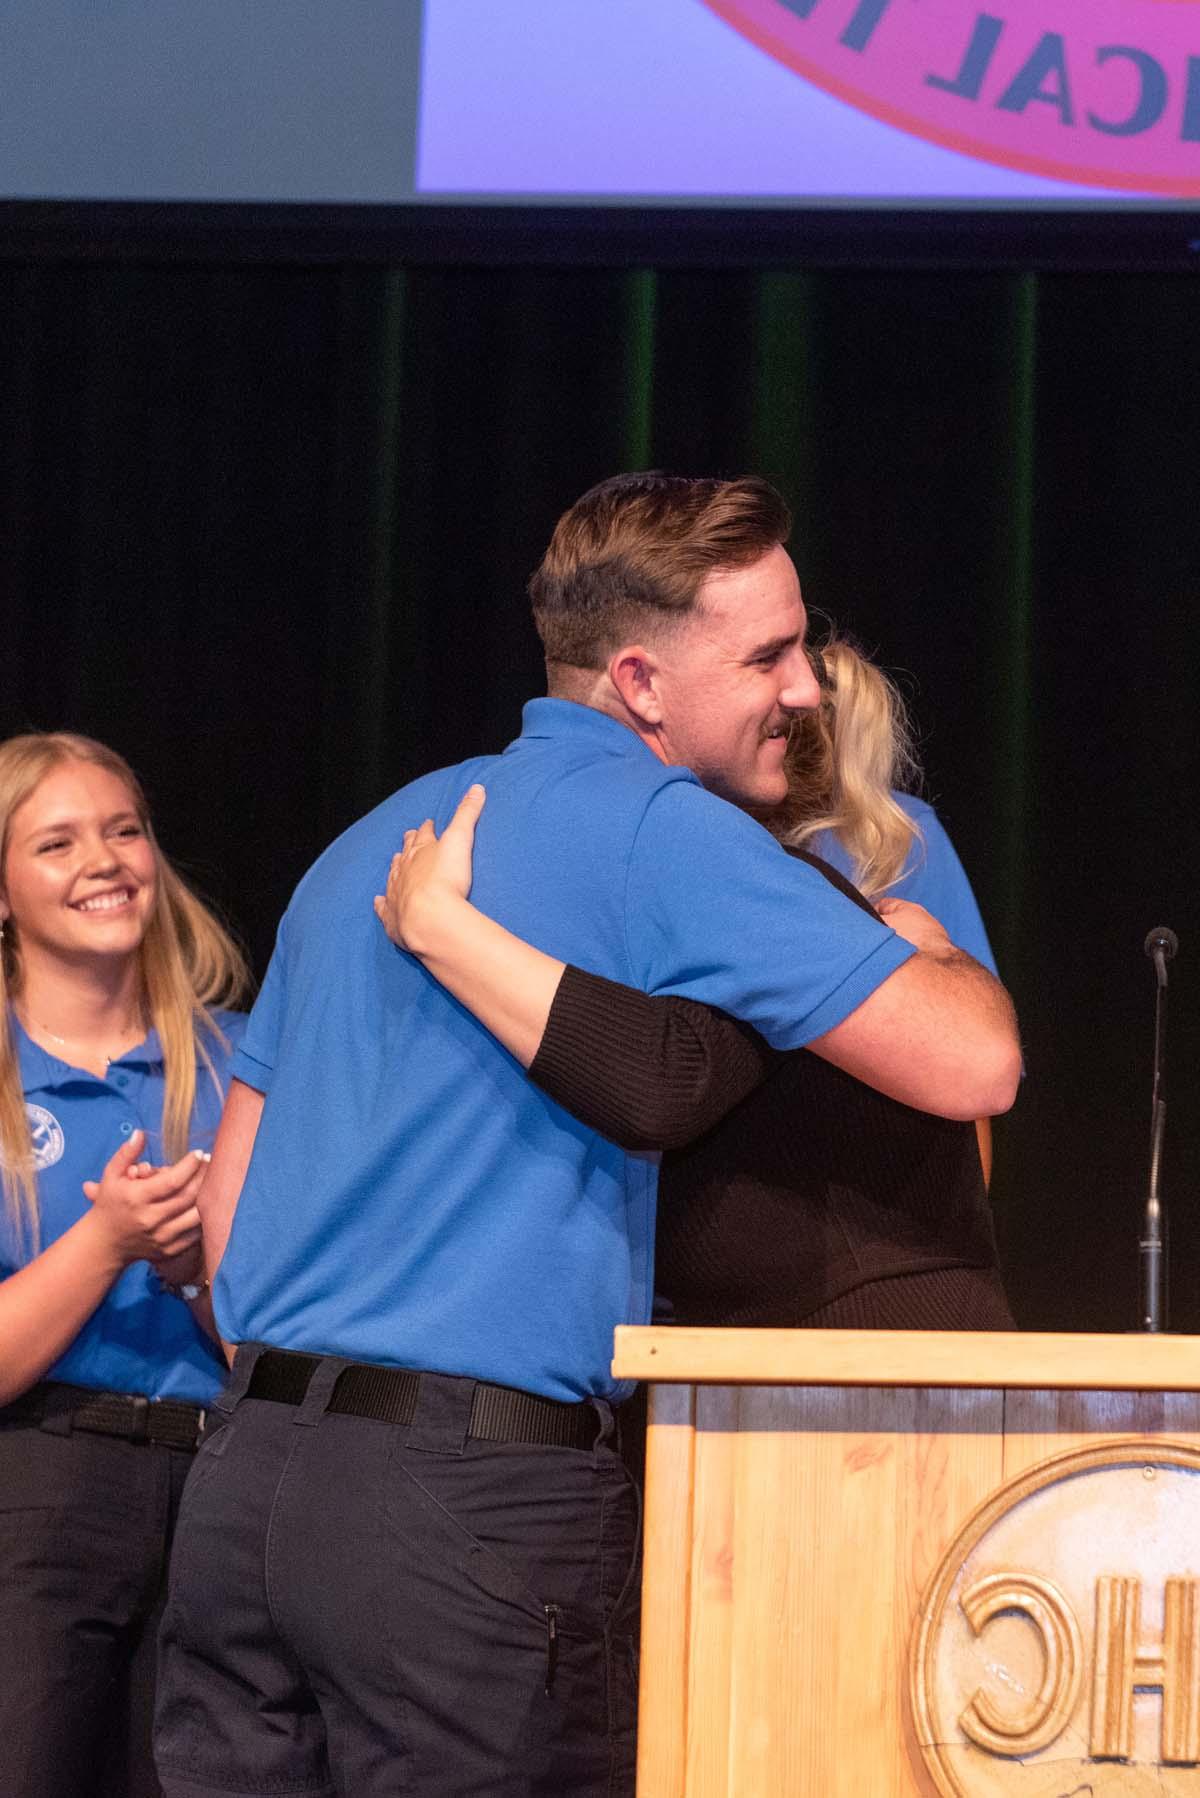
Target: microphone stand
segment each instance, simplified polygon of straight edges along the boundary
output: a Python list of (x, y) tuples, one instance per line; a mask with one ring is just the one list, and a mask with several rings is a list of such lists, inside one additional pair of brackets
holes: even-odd
[(1165, 1123), (1165, 1036), (1167, 1005), (1167, 963), (1176, 953), (1179, 944), (1174, 932), (1163, 926), (1148, 933), (1144, 952), (1153, 960), (1156, 976), (1155, 1025), (1149, 1175), (1142, 1233), (1139, 1243), (1141, 1330), (1160, 1334), (1165, 1328), (1166, 1246), (1166, 1207), (1160, 1192), (1160, 1175)]

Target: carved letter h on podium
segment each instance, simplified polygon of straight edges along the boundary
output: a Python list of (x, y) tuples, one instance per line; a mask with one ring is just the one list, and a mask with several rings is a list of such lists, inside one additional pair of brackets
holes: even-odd
[(1134, 1577), (1102, 1576), (1096, 1586), (1096, 1627), (1090, 1747), (1093, 1758), (1130, 1759), (1133, 1754), (1133, 1701), (1135, 1688), (1156, 1688), (1162, 1691), (1161, 1763), (1188, 1764), (1200, 1761), (1200, 1610), (1197, 1579), (1172, 1577), (1165, 1583), (1163, 1636), (1158, 1648), (1140, 1643), (1141, 1582)]

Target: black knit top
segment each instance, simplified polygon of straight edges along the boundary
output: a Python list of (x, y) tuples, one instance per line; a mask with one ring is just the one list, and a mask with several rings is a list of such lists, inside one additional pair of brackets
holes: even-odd
[[(559, 987), (531, 1074), (549, 1095), (591, 1127), (629, 1149), (665, 1148), (660, 1181), (656, 1261), (656, 1286), (679, 1323), (701, 1325), (1013, 1328), (996, 1269), (996, 1247), (974, 1125), (936, 1118), (886, 1097), (806, 1050), (776, 1053), (749, 1026), (693, 1001), (644, 994), (569, 966)], [(804, 856), (859, 905), (867, 902), (826, 863)]]

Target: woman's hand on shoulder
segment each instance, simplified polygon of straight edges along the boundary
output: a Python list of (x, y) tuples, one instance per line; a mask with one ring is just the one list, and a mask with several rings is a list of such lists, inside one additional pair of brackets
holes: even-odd
[(894, 897), (885, 896), (873, 902), (881, 919), (900, 936), (912, 944), (920, 951), (943, 959), (955, 953), (955, 947), (941, 923), (919, 903)]
[(472, 860), (475, 828), (486, 798), (482, 785), (470, 786), (440, 838), (429, 818), (417, 829), (404, 832), (403, 847), (392, 859), (385, 893), (374, 898), (374, 909), (390, 940), (397, 946), (419, 956), (426, 952), (428, 928), (451, 907), (468, 899), (473, 875)]
[(157, 1262), (189, 1252), (200, 1244), (200, 1218), (195, 1204), (210, 1158), (201, 1150), (191, 1151), (172, 1166), (157, 1168), (137, 1161), (145, 1142), (144, 1132), (135, 1131), (110, 1159), (98, 1181), (83, 1182), (83, 1191), (93, 1207), (90, 1215), (115, 1260), (122, 1266), (144, 1259)]

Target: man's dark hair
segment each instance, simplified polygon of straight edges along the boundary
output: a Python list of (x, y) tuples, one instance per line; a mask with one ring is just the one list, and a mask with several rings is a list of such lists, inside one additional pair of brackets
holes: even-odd
[(588, 490), (559, 520), (544, 558), (530, 581), (529, 591), (548, 666), (598, 670), (619, 645), (673, 626), (694, 610), (699, 586), (710, 573), (749, 565), (786, 540), (792, 525), (783, 497), (765, 481), (754, 477), (732, 480), (679, 477), (656, 471), (615, 476)]

